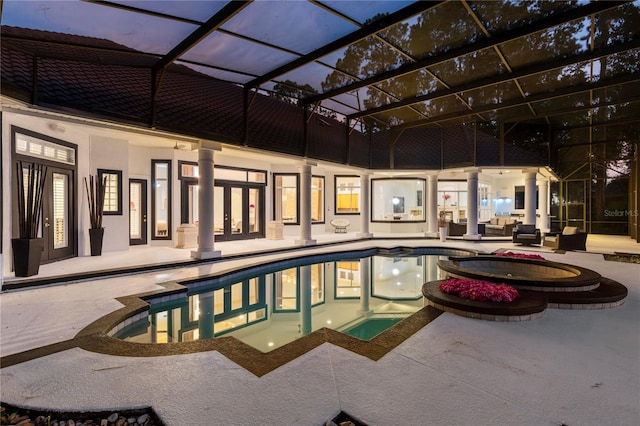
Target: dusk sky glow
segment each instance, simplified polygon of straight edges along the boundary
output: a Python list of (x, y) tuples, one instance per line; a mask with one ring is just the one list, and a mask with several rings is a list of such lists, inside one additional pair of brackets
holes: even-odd
[[(293, 54), (220, 32), (214, 32), (184, 54), (181, 59), (223, 68), (219, 69), (187, 64), (191, 68), (215, 77), (242, 84), (358, 29), (357, 24), (341, 18), (304, 0), (288, 1), (260, 0), (251, 4), (223, 25), (221, 29), (269, 44), (282, 47)], [(108, 7), (78, 0), (39, 0), (35, 1), (5, 0), (2, 13), (2, 25), (13, 26), (106, 39), (137, 50), (160, 55), (166, 54), (197, 28), (195, 24)], [(120, 4), (196, 21), (204, 22), (225, 6), (228, 2), (212, 1), (115, 1)], [(361, 24), (378, 13), (392, 13), (408, 5), (412, 1), (347, 1), (337, 0), (322, 3)], [(321, 93), (321, 83), (333, 69), (312, 62), (281, 77), (280, 82), (288, 79), (311, 86)], [(344, 54), (345, 47), (323, 57), (320, 61), (333, 67)], [(275, 83), (269, 81), (261, 87), (271, 89)], [(349, 96), (347, 100), (356, 107), (355, 97)], [(236, 70), (242, 73), (234, 73), (224, 70)]]

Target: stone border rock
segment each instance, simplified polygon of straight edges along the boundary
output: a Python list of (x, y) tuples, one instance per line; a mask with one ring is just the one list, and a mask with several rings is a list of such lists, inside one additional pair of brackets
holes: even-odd
[(163, 426), (164, 424), (151, 408), (112, 411), (82, 412), (59, 412), (52, 410), (44, 410), (21, 407), (0, 403), (1, 425), (48, 426), (150, 426)]

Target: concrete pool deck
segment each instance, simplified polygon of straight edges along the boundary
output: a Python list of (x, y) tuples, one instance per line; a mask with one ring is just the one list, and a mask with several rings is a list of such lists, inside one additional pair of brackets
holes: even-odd
[[(403, 246), (444, 246), (490, 252), (503, 249), (542, 254), (547, 259), (589, 268), (628, 287), (629, 295), (621, 307), (598, 310), (548, 310), (540, 320), (517, 323), (494, 323), (444, 313), (376, 361), (326, 342), (259, 378), (216, 351), (157, 357), (129, 357), (106, 355), (74, 348), (40, 356), (1, 369), (1, 401), (18, 406), (73, 411), (152, 407), (166, 425), (320, 425), (342, 411), (370, 425), (420, 424), (425, 425), (486, 425), (597, 424), (634, 425), (640, 420), (640, 264), (606, 261), (601, 253), (640, 253), (640, 246), (627, 237), (589, 235), (588, 252), (553, 253), (548, 247), (521, 247), (506, 241), (477, 242), (387, 238), (353, 242), (356, 234), (318, 235), (319, 247), (297, 249), (292, 240), (216, 243), (226, 260), (156, 270), (0, 293), (0, 353), (3, 358), (70, 340), (85, 326), (122, 306), (115, 298), (159, 289), (158, 283), (217, 272), (253, 263), (337, 250), (333, 243), (344, 241), (339, 250)], [(106, 253), (99, 258), (81, 258), (43, 266), (40, 275), (54, 277), (105, 268), (128, 267), (143, 264), (178, 262), (188, 258), (182, 250), (155, 247), (133, 248), (128, 253)], [(250, 251), (264, 254), (242, 256)]]

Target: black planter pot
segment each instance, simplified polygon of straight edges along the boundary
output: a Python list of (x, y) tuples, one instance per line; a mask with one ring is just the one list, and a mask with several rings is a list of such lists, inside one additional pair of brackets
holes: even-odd
[(26, 277), (36, 275), (38, 274), (43, 248), (43, 238), (31, 239), (26, 239), (18, 238), (16, 239), (12, 239), (12, 243), (15, 277)]
[(90, 243), (91, 251), (91, 256), (100, 256), (102, 252), (102, 248), (104, 232), (104, 228), (89, 228)]

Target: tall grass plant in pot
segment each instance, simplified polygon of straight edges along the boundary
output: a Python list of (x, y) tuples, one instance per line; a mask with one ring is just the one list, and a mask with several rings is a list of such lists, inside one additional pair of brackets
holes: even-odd
[(30, 163), (25, 165), (22, 161), (18, 161), (16, 168), (18, 232), (19, 238), (12, 238), (12, 245), (15, 277), (26, 277), (38, 274), (44, 243), (40, 230), (40, 226), (42, 215), (42, 205), (47, 169), (44, 165)]
[(102, 249), (104, 233), (104, 228), (102, 225), (106, 184), (106, 175), (101, 183), (97, 177), (90, 175), (88, 181), (85, 176), (84, 180), (89, 209), (90, 219), (90, 227), (89, 232), (91, 252), (91, 256), (100, 256), (102, 253)]

